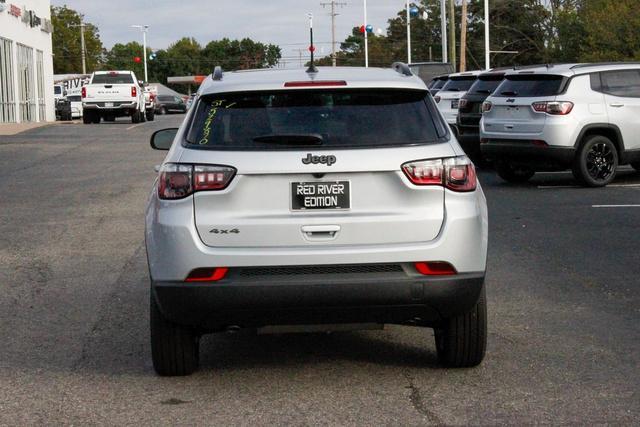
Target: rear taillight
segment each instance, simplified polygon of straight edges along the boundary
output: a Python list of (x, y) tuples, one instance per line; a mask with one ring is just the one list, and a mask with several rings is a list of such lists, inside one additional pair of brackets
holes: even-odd
[(458, 107), (460, 111), (466, 110), (469, 104), (468, 100), (465, 98), (461, 98), (459, 101)]
[(185, 280), (187, 282), (203, 282), (218, 281), (223, 279), (226, 275), (228, 271), (228, 267), (215, 267), (213, 268), (201, 268), (195, 269), (190, 272), (188, 276)]
[(158, 183), (158, 194), (161, 199), (169, 200), (174, 199), (180, 199), (188, 196), (197, 191), (211, 191), (222, 190), (228, 186), (236, 172), (234, 168), (223, 166), (196, 165), (167, 163), (161, 167)]
[(434, 96), (434, 100), (437, 104), (438, 103), (441, 101), (441, 97), (439, 96)]
[(81, 92), (81, 96), (82, 98), (86, 98), (86, 87), (82, 87)]
[(131, 97), (135, 98), (137, 95), (137, 88), (134, 86), (132, 86), (131, 89)]
[(443, 186), (451, 190), (459, 192), (465, 192), (474, 191), (477, 186), (477, 178), (474, 166), (470, 160), (465, 156), (451, 158), (414, 161), (402, 165), (402, 170), (410, 181), (416, 185), (436, 185)]
[(430, 261), (428, 262), (416, 262), (414, 265), (416, 269), (420, 274), (425, 275), (453, 275), (458, 274), (454, 267), (450, 264), (446, 262), (440, 261)]
[(484, 101), (482, 105), (482, 113), (485, 113), (491, 111), (493, 105), (492, 104), (490, 101)]
[(572, 102), (564, 101), (546, 101), (542, 102), (536, 102), (531, 105), (534, 111), (542, 113), (546, 113), (552, 115), (565, 115), (569, 114), (572, 110), (574, 105)]

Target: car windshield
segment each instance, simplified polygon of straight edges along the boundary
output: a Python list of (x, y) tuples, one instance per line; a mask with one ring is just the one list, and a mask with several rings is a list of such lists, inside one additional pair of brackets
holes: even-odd
[(202, 148), (219, 149), (263, 150), (295, 148), (306, 145), (335, 147), (372, 147), (420, 144), (436, 142), (446, 135), (446, 128), (439, 118), (435, 105), (427, 96), (427, 91), (411, 90), (307, 90), (241, 93), (200, 97), (187, 140), (191, 144)]
[(466, 78), (462, 79), (458, 78), (453, 79), (449, 79), (446, 84), (442, 87), (441, 91), (467, 91), (472, 85), (475, 81), (476, 77), (471, 78)]
[(557, 95), (560, 91), (563, 81), (563, 77), (558, 75), (545, 75), (518, 75), (506, 77), (494, 92), (493, 96), (504, 97), (540, 97)]
[(480, 79), (476, 80), (470, 88), (468, 93), (485, 94), (489, 94), (493, 93), (496, 88), (501, 84), (502, 78), (496, 79)]
[(131, 74), (127, 73), (108, 73), (106, 74), (98, 74), (94, 75), (91, 84), (131, 84), (135, 83)]

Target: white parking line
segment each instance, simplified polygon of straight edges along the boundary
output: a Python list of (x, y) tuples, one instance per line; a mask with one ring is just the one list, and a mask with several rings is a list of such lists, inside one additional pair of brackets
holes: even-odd
[(618, 205), (593, 205), (590, 207), (595, 208), (639, 208), (640, 204), (622, 204)]
[[(543, 189), (554, 189), (575, 188), (587, 188), (582, 186), (574, 185), (540, 185), (536, 188)], [(608, 187), (619, 188), (625, 188), (623, 187), (632, 188), (640, 188), (640, 183), (634, 183), (630, 184), (610, 184), (606, 186)]]
[(126, 128), (127, 131), (143, 125), (147, 123), (145, 122), (146, 123), (141, 123), (130, 126), (131, 127)]

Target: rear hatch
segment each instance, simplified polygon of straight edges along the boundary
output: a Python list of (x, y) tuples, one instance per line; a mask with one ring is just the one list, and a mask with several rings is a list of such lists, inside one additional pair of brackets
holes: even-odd
[(485, 130), (489, 133), (501, 133), (509, 135), (526, 134), (538, 134), (542, 132), (546, 123), (547, 114), (536, 112), (531, 105), (536, 102), (553, 101), (563, 88), (566, 78), (560, 75), (523, 73), (524, 74), (507, 75), (503, 81), (490, 98), (492, 105), (491, 110), (483, 114)]
[(504, 73), (489, 73), (485, 74), (481, 74), (469, 89), (463, 97), (465, 101), (460, 101), (459, 106), (459, 112), (458, 117), (460, 125), (467, 126), (478, 127), (482, 113), (481, 108), (483, 103), (489, 95), (491, 95), (500, 84), (504, 77)]
[(459, 99), (466, 93), (476, 80), (477, 76), (473, 75), (467, 76), (454, 76), (449, 79), (435, 97), (438, 107), (448, 120), (452, 117), (457, 116), (459, 105)]
[(401, 165), (412, 160), (449, 157), (456, 155), (449, 143), (445, 125), (439, 118), (435, 106), (425, 91), (406, 91), (378, 89), (345, 89), (319, 90), (304, 90), (224, 94), (213, 97), (201, 97), (197, 102), (181, 163), (226, 165), (235, 168), (237, 172), (225, 190), (196, 192), (194, 196), (196, 228), (204, 244), (214, 247), (290, 247), (314, 245), (337, 246), (403, 244), (432, 241), (439, 234), (444, 218), (444, 189), (438, 186), (416, 186), (410, 183), (401, 171)]

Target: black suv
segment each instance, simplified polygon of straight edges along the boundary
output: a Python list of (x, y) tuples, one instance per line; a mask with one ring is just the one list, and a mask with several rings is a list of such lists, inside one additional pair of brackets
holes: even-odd
[(479, 135), (479, 125), (482, 115), (481, 106), (488, 96), (492, 94), (504, 78), (505, 71), (489, 71), (479, 75), (477, 79), (464, 96), (460, 99), (457, 119), (458, 137), (459, 142), (465, 151), (475, 162), (479, 162), (481, 159)]

